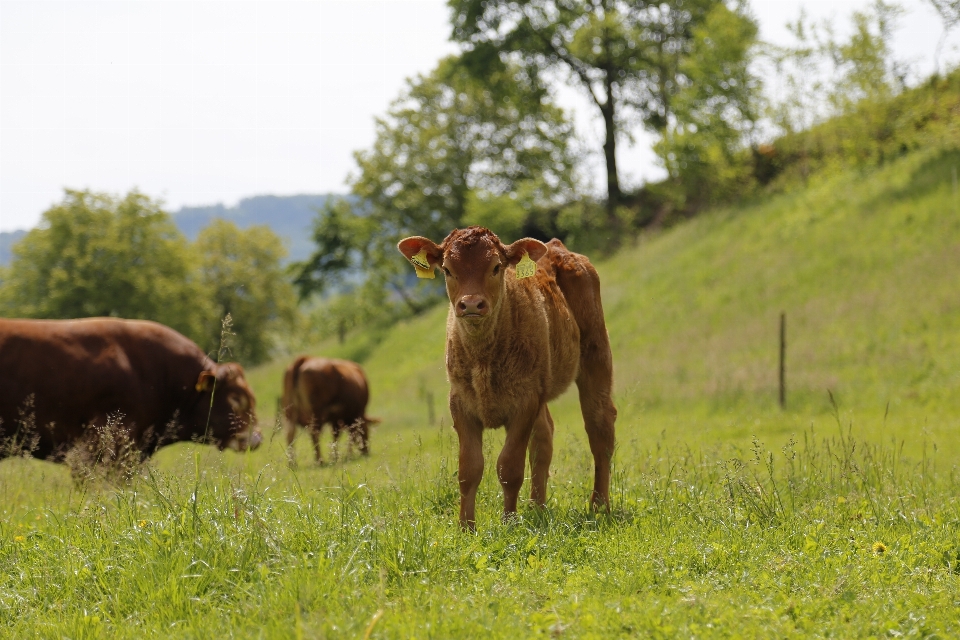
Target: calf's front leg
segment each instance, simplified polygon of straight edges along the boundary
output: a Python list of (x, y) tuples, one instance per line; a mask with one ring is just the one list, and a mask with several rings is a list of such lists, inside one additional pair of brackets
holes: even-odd
[(531, 501), (535, 506), (544, 507), (546, 503), (547, 493), (547, 484), (553, 452), (553, 444), (554, 424), (547, 405), (544, 404), (534, 423), (529, 446), (529, 458), (531, 470)]
[(482, 477), (484, 469), (484, 460), (482, 448), (483, 427), (480, 422), (455, 408), (455, 403), (451, 402), (451, 412), (459, 442), (459, 462), (458, 475), (460, 494), (460, 503), (459, 522), (462, 529), (471, 531), (475, 530), (475, 510), (476, 496)]
[(506, 425), (507, 432), (505, 442), (497, 463), (498, 477), (504, 492), (504, 519), (516, 513), (519, 493), (523, 483), (527, 449), (534, 423), (543, 410), (543, 406), (539, 405), (532, 410), (518, 412), (517, 416)]

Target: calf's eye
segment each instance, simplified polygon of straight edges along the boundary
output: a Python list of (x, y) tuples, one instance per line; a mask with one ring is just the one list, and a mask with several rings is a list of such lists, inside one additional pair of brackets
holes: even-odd
[(450, 276), (451, 274), (449, 270), (445, 267), (443, 267), (443, 271), (445, 275), (446, 276)]
[(500, 270), (500, 264), (496, 264), (492, 272), (493, 276), (499, 275), (498, 274)]

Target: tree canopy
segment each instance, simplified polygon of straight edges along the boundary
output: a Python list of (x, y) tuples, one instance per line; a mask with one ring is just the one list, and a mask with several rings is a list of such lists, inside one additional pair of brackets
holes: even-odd
[(0, 272), (0, 315), (18, 317), (63, 319), (102, 316), (154, 320), (180, 331), (210, 353), (218, 351), (222, 318), (229, 312), (233, 319), (232, 357), (250, 365), (266, 359), (273, 344), (273, 333), (292, 322), (296, 299), (280, 263), (285, 254), (281, 240), (266, 227), (255, 227), (242, 231), (230, 222), (216, 221), (202, 231), (194, 245), (187, 243), (159, 202), (134, 190), (122, 198), (96, 192), (67, 190), (62, 202), (44, 213), (40, 224), (13, 247), (13, 263)]
[[(615, 147), (620, 140), (629, 136), (631, 121), (638, 121), (656, 134), (665, 135), (679, 116), (675, 101), (692, 84), (690, 56), (697, 42), (697, 34), (715, 10), (729, 10), (721, 0), (670, 0), (654, 2), (613, 0), (447, 0), (453, 12), (453, 38), (462, 44), (469, 68), (485, 69), (509, 59), (523, 66), (536, 81), (542, 82), (547, 74), (563, 72), (589, 96), (603, 120), (605, 133), (603, 148), (607, 177), (607, 202), (609, 223), (616, 225), (615, 210), (621, 199), (621, 187)], [(713, 55), (733, 55), (732, 59), (715, 61), (716, 66), (739, 65), (746, 53), (742, 47), (714, 47)], [(738, 4), (735, 11), (740, 20), (750, 22)]]
[(73, 318), (104, 316), (155, 320), (174, 328), (195, 340), (203, 340), (204, 325), (210, 311), (193, 268), (193, 256), (186, 241), (157, 202), (134, 190), (122, 198), (90, 191), (66, 190), (63, 201), (44, 212), (40, 225), (31, 231), (13, 248), (14, 260), (4, 271), (0, 293), (0, 311), (3, 315), (33, 318)]
[(295, 281), (303, 297), (343, 283), (351, 272), (363, 271), (399, 292), (410, 305), (417, 306), (407, 292), (407, 272), (395, 249), (396, 239), (405, 235), (422, 235), (441, 239), (454, 227), (487, 221), (488, 203), (496, 200), (522, 203), (524, 208), (563, 200), (574, 192), (573, 168), (576, 161), (572, 127), (544, 90), (520, 68), (504, 64), (490, 65), (488, 75), (481, 81), (456, 57), (442, 60), (433, 73), (410, 80), (404, 93), (392, 104), (386, 116), (376, 121), (376, 139), (371, 149), (355, 154), (360, 172), (351, 179), (352, 197), (328, 202), (316, 220), (314, 236), (318, 248), (310, 259), (296, 266)]
[(266, 226), (255, 226), (242, 230), (231, 222), (218, 219), (202, 230), (194, 244), (199, 257), (199, 271), (203, 292), (213, 307), (213, 313), (207, 322), (207, 333), (213, 341), (220, 336), (220, 319), (229, 313), (233, 321), (232, 330), (235, 336), (230, 342), (231, 355), (242, 362), (256, 364), (267, 359), (274, 344), (275, 332), (291, 326), (296, 312), (294, 291), (281, 266), (286, 251), (280, 238)]

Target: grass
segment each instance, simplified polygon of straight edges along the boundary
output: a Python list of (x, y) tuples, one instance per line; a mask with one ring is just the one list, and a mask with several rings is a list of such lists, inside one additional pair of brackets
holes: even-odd
[[(288, 470), (280, 434), (266, 426), (266, 443), (254, 453), (236, 454), (185, 444), (165, 448), (129, 485), (74, 484), (64, 466), (16, 458), (0, 464), (0, 635), (11, 637), (482, 637), (785, 637), (958, 636), (956, 601), (960, 578), (960, 305), (955, 274), (960, 272), (960, 211), (949, 179), (960, 153), (931, 146), (873, 171), (843, 170), (824, 173), (806, 188), (739, 208), (722, 210), (652, 235), (598, 265), (616, 364), (618, 439), (611, 514), (587, 511), (592, 464), (573, 392), (556, 401), (557, 444), (546, 511), (523, 509), (517, 522), (500, 522), (502, 502), (492, 465), (504, 433), (487, 433), (487, 468), (478, 500), (478, 533), (466, 535), (457, 528), (456, 445), (445, 406), (442, 308), (399, 324), (385, 336), (354, 335), (343, 345), (319, 345), (325, 355), (363, 354), (372, 389), (370, 413), (384, 419), (371, 438), (371, 457)], [(272, 422), (285, 360), (249, 371), (265, 424)], [(788, 410), (776, 406), (777, 331), (780, 311), (788, 314)], [(301, 464), (309, 459), (306, 437), (297, 442)], [(436, 417), (429, 425), (427, 401), (432, 395)]]
[[(379, 457), (294, 472), (286, 468), (278, 439), (252, 455), (220, 454), (189, 444), (167, 449), (147, 475), (122, 488), (84, 491), (51, 465), (16, 459), (3, 464), (5, 519), (0, 531), (0, 629), (10, 637), (214, 637), (368, 637), (375, 637), (692, 636), (705, 637), (956, 635), (960, 630), (954, 607), (960, 581), (958, 478), (936, 451), (912, 461), (902, 455), (902, 445), (870, 445), (856, 441), (847, 428), (835, 426), (830, 436), (806, 431), (797, 442), (774, 452), (758, 442), (746, 449), (721, 444), (699, 450), (634, 439), (620, 442), (611, 514), (591, 515), (586, 508), (590, 462), (581, 446), (561, 436), (555, 463), (550, 507), (542, 512), (526, 508), (518, 521), (503, 524), (496, 515), (501, 505), (492, 472), (486, 474), (480, 494), (478, 534), (462, 534), (456, 525), (455, 444), (445, 429), (408, 443), (381, 438)], [(9, 481), (14, 478), (37, 480), (33, 487)]]

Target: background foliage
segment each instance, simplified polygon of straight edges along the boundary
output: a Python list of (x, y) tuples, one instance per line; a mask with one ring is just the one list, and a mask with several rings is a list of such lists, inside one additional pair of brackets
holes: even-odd
[(270, 354), (271, 334), (293, 320), (293, 292), (279, 264), (285, 253), (279, 238), (267, 228), (261, 227), (241, 231), (231, 222), (217, 221), (202, 232), (193, 246), (179, 233), (159, 202), (135, 191), (122, 198), (96, 192), (67, 190), (63, 202), (45, 212), (40, 226), (27, 234), (14, 248), (14, 261), (0, 272), (0, 315), (11, 317), (63, 319), (102, 316), (154, 320), (175, 328), (212, 354), (218, 351), (222, 316), (232, 312), (234, 320), (233, 356), (249, 365), (261, 362)]

